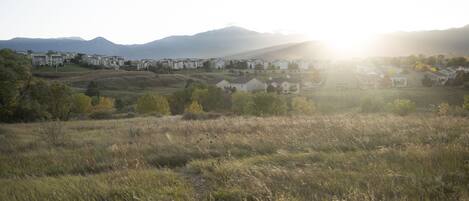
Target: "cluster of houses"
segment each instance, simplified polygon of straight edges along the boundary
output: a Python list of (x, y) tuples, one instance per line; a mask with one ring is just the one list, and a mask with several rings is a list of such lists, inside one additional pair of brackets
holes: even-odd
[(254, 78), (242, 77), (232, 80), (228, 80), (224, 79), (217, 83), (216, 82), (216, 86), (226, 91), (236, 91), (249, 92), (268, 91), (270, 87), (271, 89), (280, 93), (287, 94), (296, 94), (300, 93), (301, 88), (302, 84), (301, 79), (297, 78), (293, 78), (288, 75), (287, 76), (278, 78), (274, 78), (270, 77), (264, 81), (259, 78)]
[(35, 66), (51, 66), (56, 67), (65, 65), (63, 64), (69, 62), (70, 62), (71, 58), (72, 60), (74, 56), (72, 53), (54, 53), (50, 54), (42, 53), (37, 53), (35, 54), (31, 54), (30, 56), (32, 61), (32, 65)]
[(432, 82), (434, 86), (443, 86), (447, 84), (451, 80), (455, 79), (459, 71), (460, 72), (469, 73), (469, 67), (441, 67), (434, 71), (416, 72), (409, 72), (403, 69), (390, 66), (373, 67), (365, 66), (357, 66), (355, 70), (355, 74), (357, 78), (358, 82), (358, 86), (363, 89), (374, 88), (378, 88), (383, 87), (383, 83), (389, 82), (390, 87), (399, 88), (408, 87), (412, 79), (415, 83), (422, 84), (422, 79), (425, 77), (429, 78)]
[(195, 69), (204, 67), (204, 65), (208, 65), (211, 69), (224, 69), (229, 67), (240, 66), (240, 63), (243, 63), (246, 69), (259, 70), (275, 69), (282, 70), (287, 70), (291, 68), (291, 66), (295, 66), (295, 69), (304, 70), (309, 69), (313, 65), (312, 61), (294, 60), (296, 61), (281, 60), (267, 61), (260, 59), (227, 59), (219, 58), (203, 59), (186, 58), (182, 59), (162, 59), (158, 60), (150, 59), (144, 59), (136, 61), (132, 61), (132, 65), (137, 67), (137, 70), (147, 70), (151, 67), (167, 67), (174, 70), (191, 69)]
[(111, 69), (119, 70), (120, 67), (124, 66), (125, 60), (123, 57), (115, 56), (92, 55), (91, 55), (83, 55), (81, 58), (81, 62), (88, 65), (93, 66), (97, 66), (106, 68)]
[[(59, 53), (33, 53), (29, 54), (32, 62), (32, 65), (37, 67), (40, 66), (53, 66), (55, 67), (62, 66), (67, 63), (71, 63), (72, 59), (74, 59), (79, 53), (61, 52)], [(81, 62), (86, 65), (102, 67), (112, 69), (118, 70), (120, 67), (124, 66), (125, 60), (123, 57), (115, 56), (91, 55), (81, 54)]]

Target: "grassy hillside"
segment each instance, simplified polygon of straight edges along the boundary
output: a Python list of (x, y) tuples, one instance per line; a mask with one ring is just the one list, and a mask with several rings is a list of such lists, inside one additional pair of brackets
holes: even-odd
[(230, 73), (218, 71), (212, 72), (190, 71), (179, 71), (172, 74), (157, 74), (147, 71), (132, 71), (96, 70), (86, 71), (76, 70), (64, 71), (59, 72), (49, 71), (34, 71), (34, 75), (37, 77), (44, 78), (50, 80), (63, 82), (68, 84), (72, 87), (79, 91), (84, 91), (90, 81), (96, 81), (101, 91), (103, 91), (103, 95), (117, 97), (122, 94), (133, 97), (138, 96), (149, 91), (158, 92), (162, 94), (170, 94), (175, 91), (182, 89), (185, 85), (187, 80), (191, 79), (199, 82), (212, 84), (225, 78), (229, 78), (233, 76)]
[(182, 121), (179, 117), (139, 118), (120, 120), (62, 122), (0, 125), (0, 200), (238, 200), (469, 200), (469, 120), (465, 118), (429, 116), (412, 116), (339, 114), (341, 115), (275, 117), (225, 117), (220, 119), (204, 121)]

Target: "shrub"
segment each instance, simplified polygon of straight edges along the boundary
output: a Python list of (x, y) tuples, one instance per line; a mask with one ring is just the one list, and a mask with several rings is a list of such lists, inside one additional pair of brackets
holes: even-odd
[(304, 97), (294, 97), (291, 102), (292, 112), (295, 114), (308, 114), (306, 115), (312, 114), (314, 113), (316, 109), (314, 103), (310, 101), (309, 101)]
[(388, 109), (389, 110), (394, 113), (403, 116), (408, 115), (408, 114), (413, 112), (416, 110), (416, 106), (415, 103), (410, 100), (406, 99), (397, 99), (392, 102), (393, 103), (388, 103), (387, 107)]
[(38, 133), (39, 131), (39, 133), (47, 143), (49, 143), (53, 145), (59, 145), (64, 143), (65, 141), (65, 135), (63, 123), (59, 121), (55, 121), (51, 122), (40, 123), (39, 128)]
[(216, 119), (222, 116), (220, 115), (222, 114), (214, 113), (195, 113), (185, 112), (182, 118), (184, 120), (203, 120)]
[(159, 113), (162, 115), (168, 115), (170, 114), (170, 110), (168, 102), (166, 98), (157, 94), (145, 94), (145, 95), (139, 98), (137, 102), (137, 106), (136, 109), (138, 113), (144, 114), (155, 113)]
[(198, 114), (199, 113), (203, 113), (203, 107), (196, 101), (192, 101), (192, 103), (186, 108), (185, 112), (190, 113)]
[(368, 98), (364, 98), (361, 102), (360, 108), (361, 112), (368, 113), (378, 112), (382, 111), (384, 107), (384, 103), (382, 99), (377, 98), (367, 97)]
[(464, 98), (463, 109), (468, 110), (469, 110), (469, 95), (465, 95)]
[(104, 97), (99, 97), (97, 100), (97, 102), (95, 106), (94, 104), (93, 112), (106, 112), (111, 113), (114, 108), (114, 100), (112, 98)]
[(439, 103), (437, 110), (437, 114), (440, 115), (444, 116), (449, 114), (451, 109), (450, 105), (447, 103), (441, 103), (440, 105)]
[(236, 92), (232, 94), (232, 111), (236, 114), (241, 115), (245, 115), (252, 114), (254, 109), (254, 104), (252, 95), (248, 93), (244, 92)]
[(262, 92), (264, 93), (259, 93), (255, 94), (253, 98), (254, 108), (254, 114), (258, 116), (271, 115), (281, 115), (286, 113), (287, 111), (287, 105), (285, 100), (280, 96), (276, 94), (272, 93), (268, 93)]
[(92, 106), (91, 102), (91, 98), (84, 94), (80, 93), (78, 94), (74, 94), (71, 99), (71, 112), (75, 114), (83, 114), (91, 112)]
[(105, 119), (111, 119), (112, 117), (112, 112), (108, 111), (97, 111), (90, 114), (90, 116), (91, 119), (98, 119), (96, 120)]

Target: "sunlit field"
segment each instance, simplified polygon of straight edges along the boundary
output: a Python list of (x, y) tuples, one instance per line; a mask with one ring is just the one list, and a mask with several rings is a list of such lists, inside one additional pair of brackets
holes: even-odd
[(418, 114), (402, 117), (390, 114), (338, 114), (326, 115), (271, 117), (223, 117), (214, 120), (198, 121), (186, 121), (177, 116), (157, 118), (151, 117), (119, 120), (81, 121), (18, 124), (4, 124), (0, 126), (0, 200), (6, 201), (35, 200), (358, 200), (469, 200), (469, 120), (465, 118)]

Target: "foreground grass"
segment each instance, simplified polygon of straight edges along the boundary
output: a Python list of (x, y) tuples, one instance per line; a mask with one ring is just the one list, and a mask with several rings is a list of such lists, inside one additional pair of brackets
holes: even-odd
[(469, 119), (454, 117), (420, 116), (399, 117), (391, 115), (341, 115), (255, 118), (257, 117), (231, 117), (206, 121), (183, 121), (176, 117), (97, 121), (77, 121), (58, 124), (66, 135), (53, 145), (41, 130), (43, 123), (0, 125), (0, 200), (211, 200), (469, 200)]

